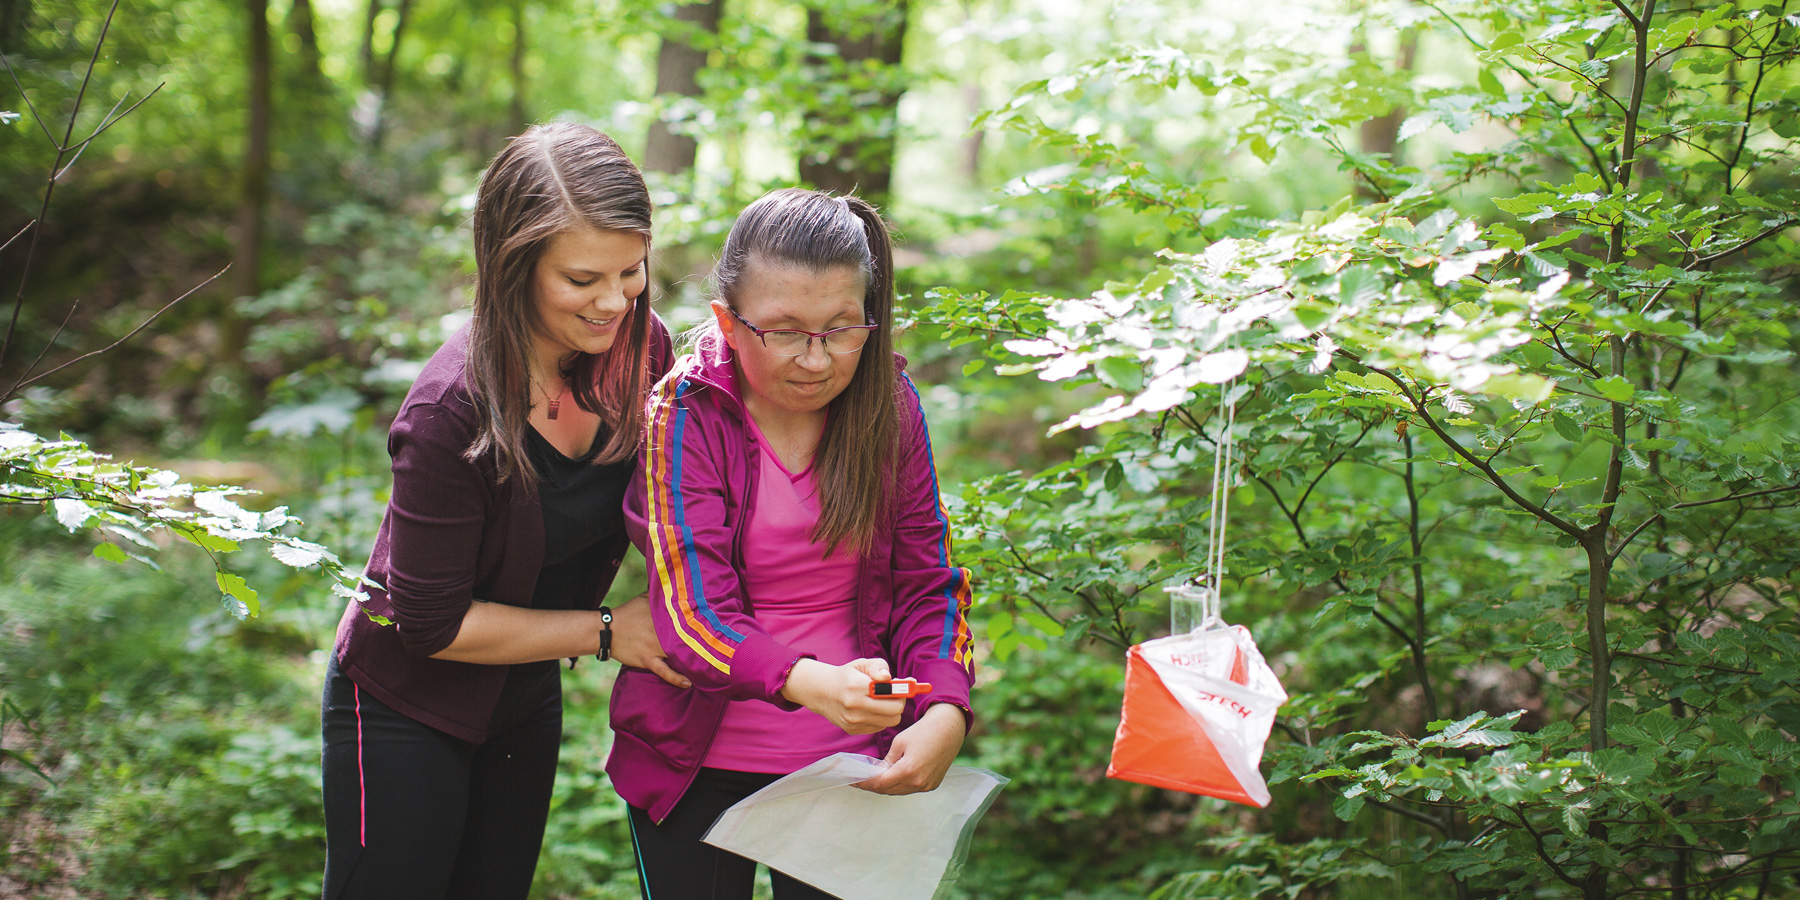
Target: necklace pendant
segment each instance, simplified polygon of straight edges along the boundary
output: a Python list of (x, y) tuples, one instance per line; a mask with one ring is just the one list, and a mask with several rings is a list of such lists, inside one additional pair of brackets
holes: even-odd
[(550, 420), (556, 420), (558, 416), (560, 401), (560, 396), (549, 400), (548, 405), (547, 418)]

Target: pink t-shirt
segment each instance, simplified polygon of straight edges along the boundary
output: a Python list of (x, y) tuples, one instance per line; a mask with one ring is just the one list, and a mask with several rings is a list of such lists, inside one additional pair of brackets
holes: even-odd
[[(808, 537), (820, 514), (810, 469), (789, 474), (753, 421), (748, 424), (761, 449), (755, 505), (748, 518), (743, 544), (744, 564), (739, 574), (742, 586), (755, 611), (755, 618), (774, 639), (836, 666), (859, 658), (855, 642), (859, 564), (855, 554), (841, 549), (829, 556)], [(788, 774), (840, 750), (879, 756), (876, 743), (872, 735), (848, 735), (817, 713), (807, 709), (784, 711), (762, 700), (731, 701), (704, 761), (706, 767), (748, 772)]]

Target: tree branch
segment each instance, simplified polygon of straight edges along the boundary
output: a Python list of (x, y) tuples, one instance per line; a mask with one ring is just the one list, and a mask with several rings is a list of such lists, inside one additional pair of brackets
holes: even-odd
[(1385, 370), (1364, 364), (1369, 370), (1382, 375), (1392, 381), (1432, 432), (1457, 455), (1478, 469), (1486, 479), (1512, 501), (1541, 520), (1578, 539), (1583, 538), (1583, 530), (1519, 494), (1488, 464), (1468, 451), (1445, 430), (1428, 411), (1422, 397), (1415, 397), (1405, 384), (1393, 374)]
[(1611, 656), (1620, 657), (1677, 666), (1702, 668), (1735, 674), (1759, 676), (1764, 673), (1755, 671), (1695, 662), (1673, 660), (1635, 653), (1619, 651), (1612, 651)]
[(36, 220), (31, 220), (26, 223), (14, 236), (8, 239), (2, 244), (0, 244), (0, 251), (1, 253), (19, 238), (36, 225)]
[(1762, 241), (1794, 226), (1796, 221), (1784, 217), (1783, 221), (1729, 249), (1721, 251), (1696, 259), (1695, 263), (1684, 268), (1690, 270), (1711, 264), (1717, 261), (1743, 251)]
[(127, 342), (155, 321), (160, 315), (205, 287), (223, 275), (231, 268), (229, 264), (221, 270), (162, 307), (127, 334), (107, 346), (81, 355), (34, 377), (24, 378), (16, 382), (4, 395), (0, 395), (0, 400), (8, 399), (15, 395), (21, 388), (26, 387), (69, 367), (95, 356), (109, 351)]
[(1429, 826), (1448, 837), (1453, 837), (1450, 829), (1445, 822), (1434, 816), (1406, 808), (1399, 805), (1367, 798), (1366, 802), (1370, 805), (1405, 817)]

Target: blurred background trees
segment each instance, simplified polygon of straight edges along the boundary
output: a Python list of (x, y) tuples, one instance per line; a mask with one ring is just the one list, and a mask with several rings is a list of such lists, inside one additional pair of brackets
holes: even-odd
[[(80, 136), (162, 84), (156, 97), (104, 133), (57, 182), (48, 215), (34, 223), (56, 153), (34, 119), (68, 121), (107, 11), (90, 1), (0, 0), (0, 46), (25, 92), (0, 95), (0, 233), (39, 241), (22, 295), (25, 239), (0, 249), (0, 297), (23, 300), (0, 385), (13, 385), (41, 348), (55, 362), (107, 345), (230, 262), (231, 272), (172, 308), (133, 341), (9, 397), (5, 420), (205, 483), (247, 484), (307, 522), (213, 516), (360, 562), (386, 501), (385, 425), (420, 364), (466, 313), (469, 208), (480, 167), (523, 122), (570, 117), (614, 133), (645, 166), (656, 193), (660, 310), (677, 327), (696, 319), (709, 260), (737, 208), (770, 187), (802, 183), (875, 197), (902, 233), (907, 355), (925, 396), (962, 555), (977, 568), (982, 718), (966, 756), (1016, 779), (981, 830), (960, 894), (972, 897), (1794, 896), (1800, 846), (1794, 505), (1800, 498), (1794, 327), (1800, 19), (1782, 4), (1305, 2), (1299, 3), (790, 0), (506, 0), (129, 0), (120, 7), (74, 126)], [(311, 896), (321, 859), (315, 699), (341, 595), (279, 558), (226, 558), (234, 583), (203, 553), (136, 546), (97, 517), (44, 516), (24, 493), (0, 517), (1, 893), (29, 896)], [(1163, 585), (1198, 575), (1222, 380), (1238, 408), (1226, 617), (1250, 626), (1293, 694), (1268, 753), (1275, 803), (1260, 812), (1104, 779), (1127, 644), (1167, 631)], [(538, 890), (543, 897), (636, 896), (622, 809), (604, 779), (606, 677), (590, 665), (569, 675), (569, 730)], [(6, 437), (7, 482), (21, 484), (25, 461), (105, 465)]]

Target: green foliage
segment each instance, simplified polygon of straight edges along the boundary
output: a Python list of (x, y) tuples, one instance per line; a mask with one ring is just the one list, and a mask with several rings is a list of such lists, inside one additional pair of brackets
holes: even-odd
[(225, 571), (218, 555), (238, 551), (241, 541), (264, 540), (273, 559), (296, 569), (317, 568), (331, 580), (333, 592), (347, 599), (364, 600), (362, 576), (347, 569), (329, 549), (280, 530), (299, 521), (284, 506), (260, 513), (243, 509), (231, 497), (251, 492), (233, 487), (198, 489), (170, 471), (114, 461), (69, 438), (49, 442), (10, 423), (0, 423), (0, 504), (34, 504), (47, 511), (69, 532), (96, 532), (131, 545), (129, 552), (110, 539), (96, 546), (93, 556), (120, 565), (131, 559), (157, 569), (148, 553), (158, 549), (153, 537), (159, 530), (173, 534), (204, 550), (216, 562), (216, 583), (229, 609), (239, 617), (260, 615), (259, 593), (241, 576)]
[(0, 806), (4, 806), (11, 886), (26, 891), (69, 885), (93, 897), (208, 896), (250, 879), (271, 896), (315, 894), (322, 841), (318, 786), (317, 689), (296, 678), (292, 663), (266, 649), (290, 629), (271, 616), (242, 621), (221, 607), (194, 606), (191, 585), (209, 582), (213, 566), (197, 553), (166, 553), (163, 573), (136, 572), (77, 553), (78, 541), (47, 522), (13, 514), (0, 521), (0, 567), (10, 588), (0, 598), (0, 621), (8, 638), (0, 644), (0, 668), (8, 679), (9, 700), (32, 716), (32, 757), (56, 783), (20, 776), (16, 767), (0, 768)]
[[(1392, 870), (1429, 872), (1458, 893), (1566, 890), (1592, 899), (1673, 884), (1713, 897), (1778, 877), (1791, 839), (1793, 755), (1770, 748), (1797, 726), (1793, 552), (1774, 536), (1793, 527), (1800, 461), (1791, 406), (1778, 388), (1793, 379), (1796, 187), (1787, 121), (1796, 28), (1774, 11), (1720, 7), (1690, 12), (1571, 3), (1365, 8), (1223, 50), (1132, 50), (1025, 86), (993, 119), (1077, 154), (1077, 164), (1036, 187), (1182, 223), (1201, 246), (1158, 250), (1159, 266), (1081, 297), (938, 290), (925, 317), (1007, 373), (1084, 386), (1092, 400), (1051, 429), (1097, 429), (1099, 440), (1066, 463), (974, 483), (952, 510), (993, 594), (981, 612), (999, 655), (1062, 634), (1128, 644), (1153, 628), (1159, 585), (1198, 574), (1209, 504), (1200, 502), (1220, 431), (1219, 402), (1237, 404), (1243, 468), (1225, 474), (1234, 498), (1230, 613), (1260, 634), (1295, 694), (1267, 755), (1272, 780), (1334, 786), (1333, 813), (1356, 826), (1379, 810), (1422, 836), (1359, 851)], [(1232, 219), (1206, 185), (1160, 173), (1103, 125), (1074, 127), (1060, 108), (1131, 86), (1215, 97), (1212, 142), (1271, 161), (1297, 142), (1317, 142), (1358, 179), (1360, 194), (1286, 220)], [(1477, 50), (1470, 86), (1421, 88), (1390, 76), (1368, 82), (1367, 37), (1381, 33)], [(1415, 141), (1438, 123), (1483, 139), (1421, 166), (1349, 148), (1341, 129), (1398, 108), (1413, 110), (1397, 134)], [(1168, 897), (1304, 890), (1305, 877), (1229, 865), (1172, 881)], [(1331, 35), (1359, 35), (1349, 53), (1332, 52)], [(1023, 636), (1024, 612), (1056, 619)], [(1458, 211), (1478, 188), (1493, 206)]]
[[(5, 888), (120, 896), (295, 895), (315, 890), (318, 862), (316, 679), (336, 614), (356, 580), (328, 553), (362, 554), (385, 502), (384, 420), (467, 298), (467, 207), (476, 172), (511, 127), (512, 109), (595, 122), (636, 152), (653, 117), (702, 140), (695, 171), (651, 174), (665, 274), (709, 253), (740, 204), (830, 153), (873, 166), (897, 136), (895, 218), (908, 253), (898, 277), (915, 320), (900, 338), (927, 401), (960, 558), (976, 567), (982, 679), (968, 757), (1015, 779), (980, 829), (964, 897), (1793, 896), (1796, 763), (1795, 407), (1796, 23), (1782, 6), (1513, 2), (1305, 4), (1300, 12), (1215, 4), (909, 4), (904, 66), (856, 65), (805, 39), (807, 7), (773, 0), (729, 1), (717, 36), (674, 24), (672, 6), (631, 1), (458, 6), (419, 0), (404, 28), (391, 2), (367, 37), (395, 68), (384, 94), (360, 60), (364, 9), (314, 5), (316, 56), (289, 3), (275, 3), (277, 85), (269, 254), (259, 295), (180, 308), (80, 379), (26, 394), (0, 439), (12, 509), (50, 512), (38, 527), (2, 522), (9, 591), (0, 600), (6, 734), (0, 753)], [(165, 81), (164, 94), (105, 134), (59, 188), (58, 252), (40, 259), (22, 334), (69, 352), (79, 336), (115, 336), (222, 264), (231, 245), (244, 90), (241, 10), (205, 0), (128, 3), (79, 125)], [(1259, 812), (1103, 778), (1127, 645), (1163, 630), (1162, 585), (1199, 574), (1221, 391), (1237, 404), (1226, 615), (1251, 627), (1292, 694), (1264, 759), (1275, 802)], [(605, 678), (587, 664), (570, 676), (566, 746), (537, 891), (542, 896), (635, 896), (622, 804), (603, 779)], [(69, 110), (98, 25), (91, 9), (40, 1), (10, 56), (39, 111)], [(140, 457), (256, 458), (259, 483), (309, 522), (242, 510), (238, 495), (95, 455), (89, 446), (128, 447)], [(709, 52), (698, 98), (651, 97), (657, 41), (671, 34)], [(24, 151), (0, 191), (19, 210), (43, 187), (42, 162)], [(215, 352), (223, 312), (247, 322), (241, 373)], [(36, 304), (38, 293), (83, 298), (66, 334)], [(823, 17), (852, 24), (883, 4), (831, 0)], [(15, 139), (35, 135), (30, 117), (0, 117)], [(288, 558), (226, 552), (258, 539)]]

